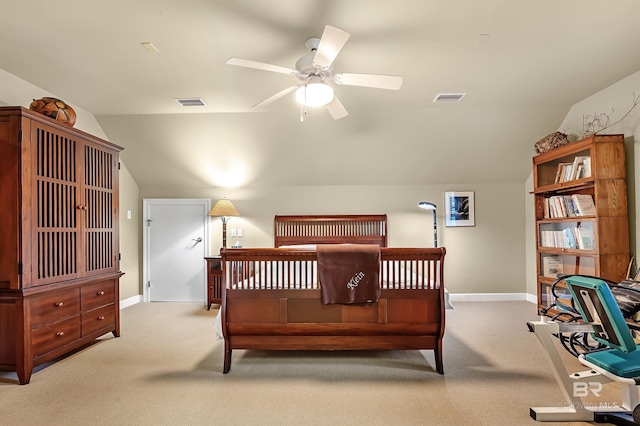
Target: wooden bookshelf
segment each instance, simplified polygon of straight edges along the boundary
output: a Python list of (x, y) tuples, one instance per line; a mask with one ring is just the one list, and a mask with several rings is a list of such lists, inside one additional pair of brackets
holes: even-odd
[[(550, 292), (556, 273), (593, 275), (619, 282), (626, 277), (629, 260), (629, 236), (625, 156), (623, 135), (593, 135), (586, 138), (533, 157), (534, 200), (536, 235), (536, 252), (538, 308), (543, 308), (552, 303)], [(584, 208), (583, 202), (592, 199), (596, 209)]]

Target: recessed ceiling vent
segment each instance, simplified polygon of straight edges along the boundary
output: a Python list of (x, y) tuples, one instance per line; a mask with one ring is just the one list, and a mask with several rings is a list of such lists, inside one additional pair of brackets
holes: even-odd
[(205, 106), (206, 104), (203, 99), (199, 98), (176, 98), (175, 100), (182, 106), (186, 107), (195, 106)]
[(436, 96), (433, 100), (433, 102), (458, 102), (462, 100), (462, 98), (467, 94), (465, 93), (440, 93), (436, 95)]

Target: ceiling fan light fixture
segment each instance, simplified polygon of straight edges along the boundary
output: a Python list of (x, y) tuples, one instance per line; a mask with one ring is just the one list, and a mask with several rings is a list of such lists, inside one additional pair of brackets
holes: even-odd
[(299, 104), (309, 107), (319, 107), (324, 106), (331, 102), (335, 96), (332, 88), (326, 84), (321, 82), (317, 83), (309, 83), (296, 89), (296, 98)]

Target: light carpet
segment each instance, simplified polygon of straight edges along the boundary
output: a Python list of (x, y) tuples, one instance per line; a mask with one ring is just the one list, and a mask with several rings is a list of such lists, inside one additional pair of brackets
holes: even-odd
[[(0, 372), (0, 424), (5, 425), (414, 425), (537, 425), (529, 416), (529, 406), (556, 406), (564, 401), (535, 336), (527, 331), (526, 321), (537, 319), (535, 306), (527, 302), (457, 302), (453, 311), (448, 309), (444, 349), (444, 376), (434, 372), (433, 351), (386, 351), (326, 352), (234, 351), (230, 374), (222, 375), (223, 342), (215, 339), (212, 325), (216, 310), (208, 311), (196, 303), (141, 303), (121, 311), (121, 337), (104, 336), (96, 344), (37, 370), (28, 385), (18, 386), (16, 373)], [(576, 360), (567, 355), (567, 363), (581, 370)], [(617, 397), (617, 388), (610, 388), (607, 393)], [(561, 423), (566, 425), (587, 423)]]

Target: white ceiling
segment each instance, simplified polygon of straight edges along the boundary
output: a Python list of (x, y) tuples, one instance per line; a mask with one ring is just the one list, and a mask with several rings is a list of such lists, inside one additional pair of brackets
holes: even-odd
[[(110, 140), (126, 148), (121, 157), (140, 186), (184, 187), (290, 185), (424, 184), (490, 182), (523, 182), (529, 174), (534, 142), (557, 129), (571, 105), (640, 70), (640, 0), (196, 0), (161, 0), (59, 1), (4, 1), (0, 18), (0, 68), (94, 114)], [(225, 65), (227, 58), (234, 56), (291, 68), (306, 53), (305, 42), (308, 37), (319, 37), (327, 23), (348, 31), (352, 35), (333, 65), (337, 72), (403, 75), (404, 83), (399, 92), (337, 85), (336, 93), (351, 115), (335, 122), (325, 109), (309, 110), (303, 124), (293, 94), (261, 109), (250, 107), (296, 82), (292, 76)], [(468, 93), (461, 103), (431, 103), (440, 92)], [(173, 99), (200, 96), (208, 105), (204, 107), (181, 107)], [(160, 51), (150, 54), (140, 43), (152, 42)], [(483, 43), (478, 41), (480, 34), (490, 34)]]

